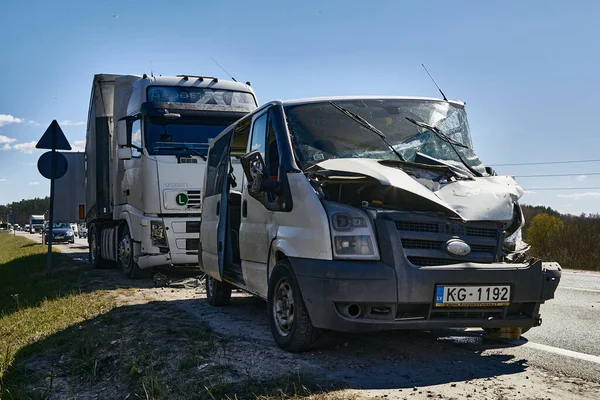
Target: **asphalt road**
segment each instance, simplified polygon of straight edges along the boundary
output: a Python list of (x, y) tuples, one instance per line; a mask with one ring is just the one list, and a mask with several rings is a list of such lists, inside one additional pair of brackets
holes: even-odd
[[(542, 306), (541, 312), (543, 320), (542, 326), (535, 328), (524, 334), (521, 340), (508, 342), (509, 346), (501, 345), (490, 345), (478, 330), (451, 330), (422, 333), (427, 336), (433, 335), (436, 341), (452, 342), (468, 351), (479, 351), (483, 354), (489, 354), (509, 356), (552, 371), (600, 383), (600, 273), (577, 271), (564, 271), (554, 298)], [(87, 261), (87, 239), (76, 238), (76, 244), (58, 244), (62, 252), (69, 253), (78, 260)], [(41, 242), (41, 235), (18, 232), (19, 234)]]
[(564, 271), (554, 299), (543, 305), (541, 311), (543, 322), (541, 327), (532, 329), (524, 335), (529, 341), (596, 356), (600, 356), (600, 273)]

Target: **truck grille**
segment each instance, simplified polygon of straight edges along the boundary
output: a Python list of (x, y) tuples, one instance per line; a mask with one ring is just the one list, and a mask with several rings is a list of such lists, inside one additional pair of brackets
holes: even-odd
[(200, 231), (200, 221), (187, 221), (186, 224), (186, 233), (199, 233)]
[(186, 250), (198, 250), (199, 246), (199, 239), (186, 239)]
[[(414, 214), (402, 213), (394, 216), (395, 223), (406, 257), (412, 264), (420, 266), (434, 266), (447, 265), (466, 262), (491, 263), (496, 260), (502, 236), (502, 230), (500, 224), (493, 222), (465, 222)], [(456, 256), (449, 254), (446, 250), (446, 242), (451, 239), (459, 239), (470, 245), (471, 251), (467, 256)]]
[(187, 192), (188, 200), (187, 207), (190, 208), (201, 208), (201, 191), (199, 190), (188, 190)]

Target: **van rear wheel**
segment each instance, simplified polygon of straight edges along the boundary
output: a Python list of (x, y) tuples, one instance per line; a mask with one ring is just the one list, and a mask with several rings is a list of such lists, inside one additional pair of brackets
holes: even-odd
[(312, 349), (316, 344), (322, 330), (313, 327), (298, 284), (290, 264), (287, 260), (283, 260), (276, 264), (269, 280), (268, 296), (267, 303), (269, 323), (273, 337), (278, 346), (289, 352), (300, 352)]
[(232, 290), (232, 286), (225, 282), (219, 281), (210, 276), (206, 273), (206, 294), (208, 302), (213, 306), (227, 306), (230, 302)]

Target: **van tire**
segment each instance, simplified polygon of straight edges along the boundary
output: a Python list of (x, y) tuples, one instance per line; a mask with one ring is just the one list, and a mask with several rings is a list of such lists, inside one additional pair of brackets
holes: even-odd
[(206, 275), (206, 296), (208, 301), (210, 305), (217, 307), (229, 305), (230, 301), (232, 292), (232, 286), (225, 282), (217, 280), (207, 274)]
[(269, 324), (274, 339), (278, 346), (289, 352), (300, 352), (309, 350), (315, 347), (322, 331), (313, 326), (307, 310), (298, 284), (291, 266), (285, 259), (278, 262), (274, 267), (269, 282), (267, 302)]

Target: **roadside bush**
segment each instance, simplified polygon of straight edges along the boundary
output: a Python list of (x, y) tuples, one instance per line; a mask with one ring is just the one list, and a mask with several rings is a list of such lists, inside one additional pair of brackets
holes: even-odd
[(526, 241), (532, 246), (531, 254), (546, 261), (555, 261), (560, 263), (564, 268), (591, 270), (600, 271), (600, 214), (584, 215), (579, 216), (563, 215), (559, 217), (543, 213), (535, 216), (532, 220), (526, 232)]

